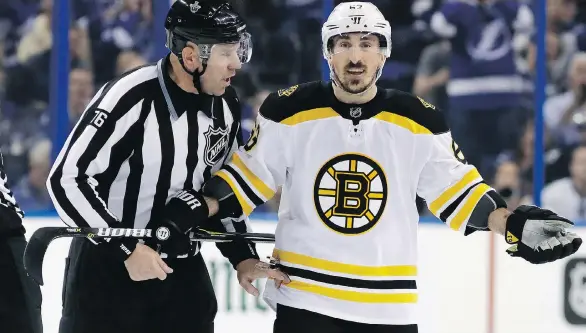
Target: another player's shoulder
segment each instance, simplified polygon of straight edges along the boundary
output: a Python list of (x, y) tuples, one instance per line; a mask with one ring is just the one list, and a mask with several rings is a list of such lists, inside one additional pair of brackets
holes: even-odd
[(440, 134), (450, 131), (446, 121), (444, 113), (435, 106), (427, 102), (420, 97), (403, 91), (391, 89), (383, 89), (384, 97), (382, 113), (378, 117), (384, 117), (385, 114), (393, 115), (397, 115), (401, 117), (400, 119), (407, 119), (412, 122), (423, 128), (425, 132), (430, 132), (433, 134)]
[(315, 81), (296, 85), (287, 88), (281, 89), (270, 94), (265, 100), (261, 106), (259, 112), (262, 116), (276, 122), (282, 122), (292, 117), (301, 112), (326, 108), (327, 104), (325, 90), (326, 84), (322, 81)]

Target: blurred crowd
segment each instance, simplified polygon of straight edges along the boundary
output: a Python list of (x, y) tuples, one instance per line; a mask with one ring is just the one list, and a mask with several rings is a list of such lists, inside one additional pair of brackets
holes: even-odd
[[(454, 136), (467, 160), (477, 166), (486, 180), (506, 198), (511, 206), (532, 202), (534, 143), (534, 96), (533, 85), (536, 67), (536, 32), (533, 0), (372, 0), (390, 22), (393, 30), (392, 56), (385, 65), (379, 85), (411, 92), (434, 104), (445, 112)], [(51, 27), (53, 0), (12, 0), (0, 2), (0, 145), (15, 195), (25, 211), (50, 210), (52, 205), (45, 188), (45, 182), (51, 163), (51, 133), (49, 103), (52, 40)], [(572, 219), (586, 220), (586, 0), (548, 0), (546, 43), (547, 97), (544, 108), (545, 152), (545, 182), (542, 204)], [(233, 3), (245, 17), (253, 38), (254, 50), (251, 63), (244, 66), (233, 82), (244, 104), (243, 120), (244, 138), (248, 136), (261, 103), (271, 91), (303, 82), (322, 79), (321, 27), (324, 17), (323, 0), (247, 0)], [(155, 22), (152, 2), (165, 0), (69, 0), (71, 11), (69, 36), (71, 64), (69, 80), (69, 126), (74, 125), (99, 87), (115, 76), (133, 68), (157, 60), (155, 50), (165, 42), (152, 39), (155, 29), (162, 29), (163, 22)], [(278, 196), (258, 210), (273, 213), (278, 206)], [(429, 214), (423, 202), (418, 198), (421, 216)]]

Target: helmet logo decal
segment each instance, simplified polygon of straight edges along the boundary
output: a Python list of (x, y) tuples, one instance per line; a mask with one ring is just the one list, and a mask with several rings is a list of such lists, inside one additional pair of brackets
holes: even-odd
[(361, 15), (359, 16), (353, 16), (349, 18), (353, 21), (354, 24), (360, 24), (361, 22), (362, 17)]
[(194, 3), (189, 5), (190, 9), (191, 12), (194, 13), (198, 12), (201, 7), (199, 4), (199, 1), (195, 1)]

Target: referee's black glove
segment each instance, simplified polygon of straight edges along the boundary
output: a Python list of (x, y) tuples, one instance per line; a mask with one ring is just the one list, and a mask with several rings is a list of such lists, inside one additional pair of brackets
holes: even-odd
[(194, 190), (182, 190), (167, 203), (162, 221), (153, 221), (155, 225), (150, 227), (155, 231), (152, 240), (157, 244), (147, 244), (150, 246), (156, 246), (155, 248), (158, 252), (163, 253), (170, 257), (184, 256), (196, 252), (194, 247), (198, 244), (192, 244), (187, 233), (207, 220), (209, 213), (209, 209), (201, 193)]
[(520, 257), (534, 264), (540, 264), (555, 261), (566, 257), (576, 252), (582, 244), (582, 240), (577, 234), (569, 232), (565, 230), (575, 225), (571, 221), (558, 215), (552, 211), (533, 206), (522, 205), (515, 210), (507, 219), (505, 234), (506, 243), (513, 245), (507, 251), (512, 257)]

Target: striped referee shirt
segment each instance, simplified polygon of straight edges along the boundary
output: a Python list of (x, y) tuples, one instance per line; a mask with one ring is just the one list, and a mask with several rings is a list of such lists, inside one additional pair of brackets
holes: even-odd
[(24, 232), (22, 221), (24, 214), (20, 208), (9, 186), (7, 174), (5, 172), (2, 154), (0, 152), (0, 235), (7, 234), (20, 234)]
[[(64, 222), (70, 226), (91, 227), (146, 228), (150, 221), (161, 221), (166, 203), (181, 190), (192, 188), (196, 190), (219, 169), (234, 150), (241, 144), (240, 119), (240, 104), (234, 90), (229, 87), (223, 96), (198, 95), (186, 92), (179, 88), (169, 76), (169, 56), (154, 64), (138, 68), (104, 85), (96, 94), (68, 138), (53, 166), (46, 184), (57, 211)], [(242, 251), (251, 251), (247, 245), (242, 247)]]

